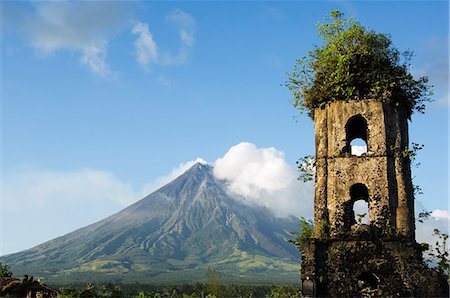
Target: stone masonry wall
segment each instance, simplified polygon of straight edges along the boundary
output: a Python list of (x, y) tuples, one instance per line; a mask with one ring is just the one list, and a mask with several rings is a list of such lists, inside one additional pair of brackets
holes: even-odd
[[(314, 237), (306, 239), (302, 242), (302, 293), (306, 297), (448, 297), (448, 284), (444, 277), (424, 265), (420, 250), (414, 238), (414, 200), (409, 157), (403, 156), (408, 145), (408, 114), (406, 109), (388, 102), (373, 100), (350, 101), (331, 102), (315, 110), (314, 114), (316, 143), (316, 174), (314, 220)], [(369, 224), (356, 223), (353, 204), (362, 199), (368, 203)], [(360, 138), (367, 142), (367, 152), (360, 156), (351, 155), (350, 142), (356, 138)]]
[(307, 283), (316, 285), (309, 291), (302, 291), (306, 297), (438, 297), (448, 297), (448, 286), (445, 279), (436, 274), (434, 270), (429, 269), (424, 266), (415, 242), (411, 241), (382, 241), (378, 240), (322, 241), (315, 239), (307, 240), (302, 253), (302, 257), (309, 260), (302, 268), (302, 281)]
[[(371, 224), (381, 228), (382, 232), (386, 234), (399, 233), (410, 239), (414, 238), (413, 193), (409, 163), (402, 155), (402, 151), (406, 148), (408, 143), (407, 120), (406, 116), (387, 103), (371, 100), (361, 101), (337, 101), (329, 103), (325, 107), (316, 109), (314, 115), (316, 139), (316, 178), (315, 201), (315, 236), (320, 234), (319, 227), (325, 222), (331, 223), (331, 235), (337, 237), (349, 231), (344, 227), (345, 205), (349, 203), (351, 186), (360, 183), (365, 185), (369, 191), (369, 215)], [(354, 156), (349, 153), (346, 125), (354, 115), (363, 118), (367, 123), (367, 152), (362, 156)]]

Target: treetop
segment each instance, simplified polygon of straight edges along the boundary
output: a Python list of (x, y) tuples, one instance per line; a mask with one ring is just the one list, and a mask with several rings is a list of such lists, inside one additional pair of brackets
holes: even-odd
[(314, 109), (336, 100), (355, 100), (372, 99), (391, 102), (406, 107), (409, 118), (414, 111), (423, 113), (425, 109), (425, 102), (431, 101), (431, 87), (426, 76), (415, 79), (409, 70), (413, 52), (408, 50), (401, 52), (394, 46), (389, 35), (375, 32), (367, 29), (351, 18), (345, 19), (343, 13), (339, 11), (332, 11), (324, 21), (317, 24), (317, 29), (322, 39), (322, 45), (316, 47), (305, 56), (295, 62), (293, 73), (288, 73), (286, 86), (293, 94), (293, 106), (302, 111), (306, 110), (311, 117)]

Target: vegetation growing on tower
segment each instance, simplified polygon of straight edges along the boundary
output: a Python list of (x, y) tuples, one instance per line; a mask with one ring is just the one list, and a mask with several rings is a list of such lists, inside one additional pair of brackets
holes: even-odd
[(317, 25), (318, 32), (322, 38), (323, 46), (317, 46), (304, 57), (296, 61), (293, 72), (288, 74), (286, 86), (293, 94), (293, 105), (302, 112), (306, 110), (312, 118), (314, 109), (334, 100), (351, 100), (373, 99), (384, 101), (390, 101), (395, 104), (402, 105), (407, 108), (409, 118), (414, 111), (424, 113), (425, 103), (431, 101), (431, 87), (428, 83), (428, 77), (421, 77), (416, 80), (410, 72), (410, 61), (413, 55), (412, 51), (401, 52), (393, 45), (389, 35), (379, 33), (369, 30), (350, 18), (345, 19), (344, 14), (338, 11), (332, 11), (330, 14), (331, 18), (325, 18), (325, 22)]

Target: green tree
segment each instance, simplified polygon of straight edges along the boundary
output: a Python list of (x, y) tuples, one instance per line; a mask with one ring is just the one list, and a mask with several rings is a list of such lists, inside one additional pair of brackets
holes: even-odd
[(409, 71), (410, 61), (413, 55), (411, 51), (400, 52), (392, 43), (390, 36), (372, 31), (367, 29), (351, 18), (345, 19), (343, 13), (336, 11), (331, 11), (330, 18), (326, 18), (324, 23), (318, 23), (317, 28), (322, 38), (322, 46), (317, 46), (304, 57), (296, 61), (293, 72), (288, 74), (286, 86), (293, 94), (293, 103), (295, 107), (302, 111), (306, 109), (311, 117), (314, 109), (331, 101), (352, 99), (356, 100), (367, 99), (376, 99), (382, 101), (389, 101), (406, 107), (410, 117), (414, 110), (423, 113), (425, 108), (425, 102), (431, 101), (431, 87), (426, 76), (415, 79)]
[(10, 277), (12, 276), (12, 272), (10, 271), (10, 267), (8, 265), (4, 264), (3, 265), (0, 261), (0, 277)]
[(220, 297), (221, 291), (221, 273), (212, 268), (208, 268), (207, 277), (207, 289), (210, 295), (217, 297)]

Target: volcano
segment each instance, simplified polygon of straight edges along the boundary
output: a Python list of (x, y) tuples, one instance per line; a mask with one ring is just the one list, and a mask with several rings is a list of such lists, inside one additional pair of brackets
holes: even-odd
[(16, 275), (28, 274), (43, 278), (47, 281), (60, 282), (84, 282), (88, 281), (109, 282), (190, 282), (205, 281), (208, 269), (212, 268), (222, 274), (224, 280), (232, 282), (270, 283), (279, 282), (289, 283), (299, 281), (299, 252), (285, 240), (292, 238), (289, 232), (298, 230), (298, 217), (278, 218), (268, 209), (247, 203), (244, 199), (230, 192), (227, 188), (226, 182), (216, 178), (210, 165), (197, 163), (179, 177), (139, 201), (117, 213), (98, 222), (24, 251), (0, 257), (0, 262), (8, 264)]

